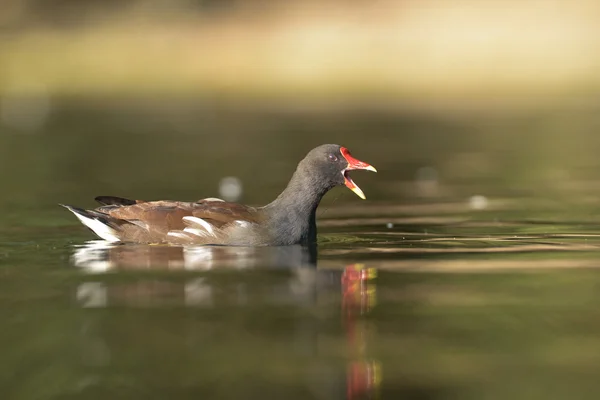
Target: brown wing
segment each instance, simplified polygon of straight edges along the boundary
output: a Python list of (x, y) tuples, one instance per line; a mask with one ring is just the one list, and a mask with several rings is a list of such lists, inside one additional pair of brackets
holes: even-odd
[(218, 229), (227, 224), (236, 221), (258, 222), (258, 215), (255, 208), (235, 203), (220, 201), (181, 202), (176, 201), (153, 201), (124, 206), (115, 205), (100, 207), (96, 209), (121, 222), (122, 239), (126, 241), (143, 242), (160, 242), (167, 241), (166, 237), (169, 232), (185, 230), (186, 224), (183, 218), (187, 216), (199, 218)]

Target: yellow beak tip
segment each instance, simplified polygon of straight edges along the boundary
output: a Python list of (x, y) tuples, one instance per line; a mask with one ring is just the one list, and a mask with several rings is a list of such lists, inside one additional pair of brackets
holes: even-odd
[(366, 197), (360, 188), (356, 187), (355, 187), (351, 189), (357, 196), (364, 200), (366, 199)]

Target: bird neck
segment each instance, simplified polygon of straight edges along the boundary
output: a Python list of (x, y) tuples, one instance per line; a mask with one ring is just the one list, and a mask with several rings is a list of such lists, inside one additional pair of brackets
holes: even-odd
[(330, 188), (319, 180), (298, 168), (284, 191), (272, 202), (263, 208), (267, 216), (270, 231), (276, 240), (282, 245), (293, 244), (307, 244), (316, 242), (316, 210), (322, 198)]

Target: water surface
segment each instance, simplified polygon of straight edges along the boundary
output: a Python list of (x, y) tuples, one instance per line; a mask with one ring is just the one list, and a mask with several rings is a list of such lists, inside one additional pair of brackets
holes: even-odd
[[(600, 219), (596, 210), (599, 198), (594, 139), (584, 118), (570, 136), (586, 143), (578, 157), (554, 142), (537, 140), (548, 119), (511, 119), (493, 126), (463, 125), (453, 119), (385, 118), (259, 118), (251, 124), (214, 113), (191, 119), (199, 132), (148, 114), (144, 127), (129, 124), (134, 118), (124, 112), (98, 114), (80, 109), (56, 114), (43, 131), (26, 134), (10, 132), (0, 136), (3, 191), (0, 195), (0, 296), (2, 311), (0, 386), (5, 399), (122, 398), (308, 399), (412, 398), (416, 399), (597, 398), (600, 360)], [(319, 210), (319, 243), (317, 249), (138, 246), (112, 246), (97, 240), (56, 202), (90, 206), (95, 195), (117, 195), (145, 199), (170, 198), (190, 200), (217, 195), (219, 179), (234, 175), (244, 183), (243, 201), (257, 205), (269, 201), (282, 189), (296, 162), (311, 146), (323, 142), (341, 142), (352, 149), (355, 156), (375, 165), (381, 173), (352, 175), (370, 199), (365, 203), (341, 187), (327, 196)], [(539, 143), (528, 150), (489, 132), (509, 126), (524, 134), (518, 143)], [(363, 136), (367, 128), (372, 133), (369, 142)]]

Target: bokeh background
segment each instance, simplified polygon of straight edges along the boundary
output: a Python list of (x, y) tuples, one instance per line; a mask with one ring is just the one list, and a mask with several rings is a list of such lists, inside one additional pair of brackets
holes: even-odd
[[(348, 146), (357, 157), (375, 165), (381, 172), (376, 176), (358, 173), (355, 179), (371, 200), (395, 202), (441, 201), (472, 198), (535, 197), (593, 205), (598, 199), (600, 136), (600, 5), (597, 1), (427, 0), (330, 1), (196, 0), (102, 1), (87, 0), (4, 0), (0, 8), (0, 203), (32, 208), (60, 202), (86, 204), (98, 193), (140, 198), (199, 198), (218, 195), (223, 178), (235, 177), (243, 188), (238, 200), (260, 205), (269, 201), (282, 189), (300, 158), (315, 145), (333, 142)], [(336, 192), (325, 201), (357, 201), (350, 192)]]

